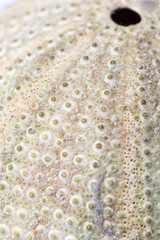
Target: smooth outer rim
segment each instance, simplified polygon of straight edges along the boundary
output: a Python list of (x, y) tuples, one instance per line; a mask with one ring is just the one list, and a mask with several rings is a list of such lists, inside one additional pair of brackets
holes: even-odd
[[(11, 6), (13, 4), (20, 1), (21, 0), (1, 0), (0, 3), (0, 10), (2, 10), (6, 8)], [(1, 3), (1, 1), (2, 1), (2, 2)]]

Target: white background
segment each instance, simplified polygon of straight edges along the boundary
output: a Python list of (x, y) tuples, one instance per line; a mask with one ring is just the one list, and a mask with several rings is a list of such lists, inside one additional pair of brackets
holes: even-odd
[(4, 8), (13, 4), (13, 3), (19, 1), (17, 0), (0, 0), (0, 10)]

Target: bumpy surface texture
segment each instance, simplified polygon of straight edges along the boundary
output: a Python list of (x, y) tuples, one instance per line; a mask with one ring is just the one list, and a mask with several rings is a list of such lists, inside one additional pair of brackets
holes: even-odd
[[(27, 0), (19, 3), (1, 12), (0, 25), (0, 240), (11, 240), (15, 239), (30, 240), (129, 240), (160, 239), (160, 172), (160, 99), (160, 28), (159, 1), (144, 1), (79, 0), (75, 1), (67, 0), (60, 1), (52, 0)], [(141, 14), (142, 20), (138, 25), (126, 27), (116, 25), (110, 18), (110, 14), (113, 9), (124, 6), (132, 8)]]

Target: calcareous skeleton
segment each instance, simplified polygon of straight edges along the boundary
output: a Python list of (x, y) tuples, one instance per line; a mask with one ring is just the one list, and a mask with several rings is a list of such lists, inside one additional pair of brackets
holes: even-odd
[[(160, 1), (142, 0), (137, 1), (125, 0), (74, 0), (24, 0), (2, 11), (0, 19), (0, 240), (11, 240), (15, 239), (30, 240), (131, 240), (160, 239), (160, 61)], [(139, 22), (133, 24), (126, 19), (126, 24), (113, 22), (112, 13), (118, 8), (132, 9), (139, 14)]]

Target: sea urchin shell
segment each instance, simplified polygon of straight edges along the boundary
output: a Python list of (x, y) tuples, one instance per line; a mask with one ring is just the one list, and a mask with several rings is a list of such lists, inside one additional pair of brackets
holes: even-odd
[[(15, 239), (30, 240), (133, 240), (153, 239), (158, 240), (160, 236), (159, 226), (160, 222), (160, 111), (160, 40), (159, 1), (134, 1), (126, 0), (122, 1), (98, 0), (58, 0), (24, 0), (1, 12), (0, 29), (0, 170), (0, 239), (11, 240)], [(120, 23), (112, 17), (112, 13), (117, 14), (117, 9), (137, 13), (140, 17), (138, 22), (127, 16), (128, 12)]]

